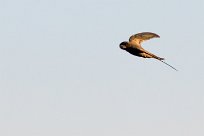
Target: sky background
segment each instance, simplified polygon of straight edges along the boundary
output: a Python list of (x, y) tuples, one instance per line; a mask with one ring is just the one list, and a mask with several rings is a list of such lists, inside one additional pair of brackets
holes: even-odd
[[(0, 0), (0, 7), (0, 88), (0, 136), (7, 136), (204, 136), (204, 40), (203, 36), (204, 24), (204, 0), (100, 0)], [(119, 48), (119, 44), (123, 41), (128, 40), (130, 35), (147, 31), (159, 34), (162, 38), (148, 41), (143, 43), (143, 47), (158, 56), (166, 58), (166, 62), (180, 70), (177, 72), (164, 64), (156, 60), (139, 58), (131, 55)]]

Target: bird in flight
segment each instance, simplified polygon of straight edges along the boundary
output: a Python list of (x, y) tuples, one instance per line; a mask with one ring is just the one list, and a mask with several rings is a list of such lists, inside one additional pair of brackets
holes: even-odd
[(144, 41), (154, 38), (160, 38), (160, 36), (154, 33), (148, 32), (143, 32), (141, 33), (136, 34), (132, 35), (129, 39), (129, 42), (125, 41), (121, 43), (120, 44), (120, 48), (128, 52), (133, 55), (140, 57), (147, 58), (153, 58), (158, 60), (169, 66), (175, 70), (177, 71), (178, 70), (164, 61), (164, 58), (159, 57), (149, 52), (143, 48), (142, 49), (141, 43)]

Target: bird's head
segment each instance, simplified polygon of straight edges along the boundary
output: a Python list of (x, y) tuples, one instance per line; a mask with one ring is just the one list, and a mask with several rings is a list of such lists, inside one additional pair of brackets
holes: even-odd
[(119, 45), (121, 49), (125, 50), (127, 48), (128, 42), (124, 41), (125, 42), (120, 43), (120, 45)]

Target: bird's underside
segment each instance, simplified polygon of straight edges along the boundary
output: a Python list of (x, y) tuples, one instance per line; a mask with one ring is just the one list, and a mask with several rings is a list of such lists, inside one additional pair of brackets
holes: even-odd
[(136, 34), (132, 35), (129, 39), (129, 42), (125, 41), (120, 44), (120, 48), (124, 50), (125, 50), (131, 54), (139, 57), (148, 58), (153, 58), (158, 60), (164, 63), (174, 69), (176, 70), (178, 69), (176, 69), (172, 66), (163, 61), (165, 59), (160, 57), (159, 57), (151, 53), (143, 48), (142, 49), (141, 43), (144, 41), (154, 38), (160, 38), (160, 36), (154, 33), (148, 32), (143, 32), (141, 33)]
[(133, 55), (140, 57), (147, 58), (152, 58), (160, 60), (164, 60), (164, 58), (159, 57), (145, 50), (140, 50), (132, 48), (130, 48), (126, 50), (128, 52)]

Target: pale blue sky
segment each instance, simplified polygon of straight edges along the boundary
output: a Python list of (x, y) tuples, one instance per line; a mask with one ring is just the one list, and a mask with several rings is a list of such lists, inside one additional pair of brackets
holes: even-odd
[[(204, 0), (101, 0), (0, 0), (0, 63), (0, 136), (7, 136), (204, 136), (204, 40), (203, 36), (204, 24)], [(167, 62), (177, 68), (178, 72), (156, 60), (134, 57), (119, 48), (120, 41), (128, 40), (130, 35), (144, 31), (154, 32), (160, 35), (161, 39), (153, 39), (143, 44), (144, 47), (159, 56), (165, 57)]]

